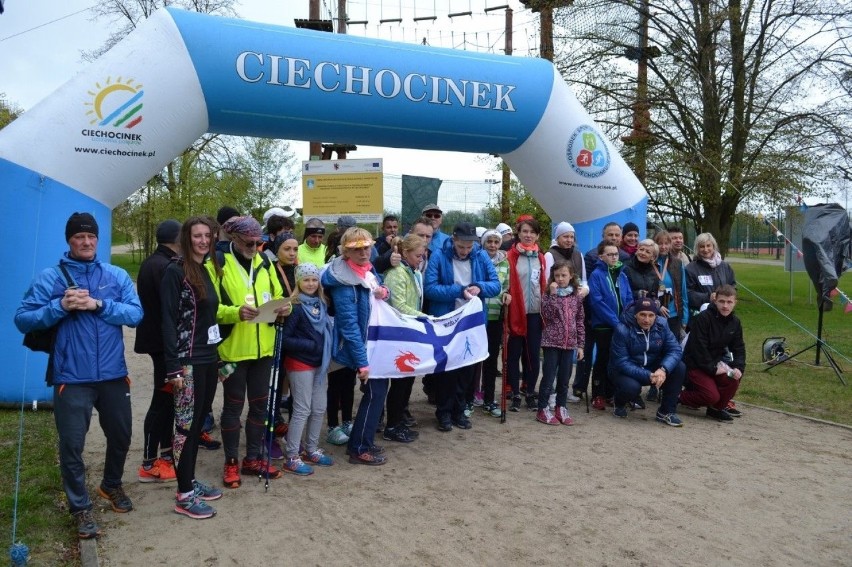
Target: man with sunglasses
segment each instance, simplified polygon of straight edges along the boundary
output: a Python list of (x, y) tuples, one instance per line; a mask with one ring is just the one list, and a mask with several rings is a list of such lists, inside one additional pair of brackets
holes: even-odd
[[(238, 488), (241, 483), (240, 473), (255, 476), (268, 474), (270, 478), (279, 478), (282, 472), (263, 459), (262, 441), (269, 389), (269, 378), (273, 360), (275, 329), (272, 325), (252, 322), (259, 315), (258, 307), (273, 300), (283, 298), (283, 290), (269, 260), (257, 251), (262, 237), (261, 225), (248, 215), (230, 218), (222, 227), (230, 239), (227, 253), (217, 253), (217, 264), (209, 261), (205, 264), (219, 296), (217, 322), (221, 325), (233, 325), (232, 329), (218, 347), (219, 355), (223, 362), (235, 365), (233, 372), (226, 377), (221, 376), (224, 391), (222, 416), (220, 421), (225, 457), (223, 484), (229, 488)], [(247, 398), (249, 407), (245, 425), (245, 456), (240, 467), (238, 456), (241, 424), (240, 419)], [(279, 315), (289, 315), (291, 308), (289, 304), (278, 311)]]
[(443, 249), (444, 244), (450, 237), (446, 234), (440, 231), (440, 229), (443, 219), (443, 211), (439, 208), (437, 204), (427, 204), (422, 210), (422, 216), (426, 218), (431, 222), (433, 229), (433, 234), (432, 239), (428, 247), (430, 255)]

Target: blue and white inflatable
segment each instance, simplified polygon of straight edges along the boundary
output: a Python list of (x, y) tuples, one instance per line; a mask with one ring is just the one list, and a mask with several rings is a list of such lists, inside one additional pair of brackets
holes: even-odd
[(596, 244), (602, 224), (608, 220), (633, 220), (644, 227), (645, 191), (609, 141), (605, 139), (548, 60), (488, 55), (294, 29), (169, 9), (159, 11), (103, 57), (0, 132), (0, 210), (6, 211), (8, 241), (2, 251), (7, 291), (0, 320), (0, 341), (7, 345), (6, 376), (0, 384), (0, 402), (49, 401), (52, 393), (43, 383), (46, 356), (26, 351), (12, 321), (17, 304), (36, 272), (55, 263), (68, 246), (63, 240), (65, 221), (72, 211), (90, 211), (100, 223), (99, 256), (109, 257), (110, 212), (205, 132), (393, 147), (499, 153), (553, 219), (572, 221), (581, 243)]

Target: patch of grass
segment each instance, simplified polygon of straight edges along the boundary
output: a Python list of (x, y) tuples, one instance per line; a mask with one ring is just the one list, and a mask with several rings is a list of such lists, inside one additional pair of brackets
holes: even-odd
[[(762, 361), (762, 344), (767, 337), (785, 337), (788, 350), (792, 354), (816, 342), (818, 311), (814, 289), (807, 275), (801, 272), (793, 274), (791, 299), (791, 277), (779, 266), (736, 263), (733, 265), (739, 285), (737, 313), (743, 323), (747, 352), (748, 368), (736, 397), (743, 401), (845, 424), (852, 425), (852, 385), (844, 386), (828, 364), (824, 353), (820, 358), (820, 366), (815, 366), (816, 348), (806, 351), (794, 359), (763, 372), (767, 367)], [(843, 305), (837, 303), (832, 311), (824, 313), (823, 338), (841, 369), (852, 370), (852, 313), (846, 315)], [(847, 382), (852, 382), (852, 373), (843, 375)]]
[(141, 260), (136, 257), (135, 259), (132, 253), (125, 253), (121, 254), (112, 254), (110, 262), (111, 263), (126, 270), (134, 281), (136, 281), (141, 263)]
[[(24, 543), (29, 549), (31, 565), (79, 566), (76, 527), (67, 509), (67, 503), (62, 487), (58, 463), (57, 436), (52, 411), (40, 410), (36, 412), (25, 410), (24, 415), (20, 473), (15, 540)], [(7, 542), (12, 541), (12, 521), (15, 510), (15, 483), (18, 453), (18, 435), (20, 427), (20, 410), (0, 410), (0, 469), (4, 480), (0, 485), (0, 533), (7, 535)], [(2, 551), (8, 557), (8, 547)]]

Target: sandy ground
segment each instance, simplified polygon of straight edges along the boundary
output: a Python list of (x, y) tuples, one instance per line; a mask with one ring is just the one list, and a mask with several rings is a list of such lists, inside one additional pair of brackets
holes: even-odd
[[(134, 437), (124, 479), (136, 510), (124, 515), (113, 514), (99, 500), (95, 509), (104, 530), (98, 549), (102, 565), (345, 565), (361, 565), (380, 562), (390, 565), (527, 565), (849, 565), (852, 554), (852, 430), (744, 406), (745, 416), (730, 425), (710, 421), (697, 412), (684, 411), (685, 427), (677, 430), (654, 422), (651, 406), (621, 421), (604, 412), (571, 406), (576, 426), (544, 426), (534, 421), (532, 412), (510, 414), (506, 424), (477, 412), (472, 431), (441, 433), (435, 429), (432, 410), (417, 386), (411, 407), (420, 424), (421, 439), (407, 446), (386, 442), (389, 464), (377, 468), (347, 464), (341, 447), (326, 448), (339, 462), (308, 477), (287, 476), (271, 482), (267, 492), (257, 479), (243, 477), (243, 486), (214, 503), (218, 516), (198, 522), (172, 512), (175, 484), (140, 484), (135, 477), (141, 458), (142, 424), (150, 397), (150, 359), (128, 352), (133, 385)], [(100, 479), (104, 441), (95, 419), (87, 443), (90, 485)], [(198, 477), (221, 486), (222, 450), (199, 454)]]

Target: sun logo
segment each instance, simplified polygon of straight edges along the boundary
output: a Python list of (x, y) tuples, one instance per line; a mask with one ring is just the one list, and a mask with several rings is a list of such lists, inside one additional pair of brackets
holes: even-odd
[(395, 365), (400, 372), (413, 372), (416, 370), (414, 366), (420, 362), (420, 360), (417, 356), (410, 352), (406, 351), (407, 352), (401, 352), (394, 360)]
[(92, 101), (84, 104), (90, 108), (86, 113), (91, 125), (132, 128), (142, 121), (142, 116), (141, 112), (143, 107), (142, 99), (144, 92), (141, 85), (135, 85), (133, 79), (123, 81), (120, 76), (113, 82), (109, 76), (104, 84), (96, 83), (95, 88), (87, 93), (92, 96)]

